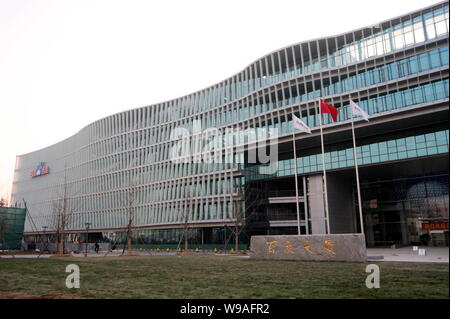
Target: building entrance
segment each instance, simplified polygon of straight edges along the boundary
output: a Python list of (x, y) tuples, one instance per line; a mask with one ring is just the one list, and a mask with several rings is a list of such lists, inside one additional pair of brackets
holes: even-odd
[(398, 246), (415, 245), (448, 246), (448, 172), (416, 176), (374, 180), (366, 180), (361, 186), (363, 201), (364, 222), (367, 244), (369, 246)]

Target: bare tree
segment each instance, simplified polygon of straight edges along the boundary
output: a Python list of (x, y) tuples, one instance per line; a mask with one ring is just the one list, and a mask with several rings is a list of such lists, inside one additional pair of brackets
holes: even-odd
[(63, 190), (63, 194), (59, 196), (59, 198), (53, 201), (53, 207), (51, 223), (52, 223), (52, 228), (55, 229), (57, 242), (57, 255), (63, 255), (64, 253), (65, 233), (70, 222), (71, 218), (73, 214), (73, 210), (69, 208), (68, 204), (69, 198), (67, 181), (66, 172), (64, 178)]
[(183, 211), (182, 220), (183, 220), (183, 224), (182, 231), (179, 242), (177, 246), (177, 249), (179, 249), (182, 241), (184, 240), (184, 248), (185, 252), (188, 248), (189, 242), (189, 219), (190, 211), (192, 204), (191, 206), (190, 204), (188, 209), (185, 208)]
[[(257, 213), (258, 209), (265, 201), (265, 192), (260, 189), (255, 189), (251, 187), (250, 183), (248, 183), (244, 186), (239, 186), (237, 200), (232, 200), (232, 207), (234, 219), (234, 225), (230, 227), (231, 233), (225, 244), (225, 247), (233, 234), (235, 239), (235, 251), (239, 251), (239, 238), (242, 232), (244, 231), (248, 224), (248, 221)], [(246, 202), (246, 198), (250, 199)]]
[(239, 236), (242, 230), (242, 226), (245, 222), (245, 212), (242, 211), (242, 202), (244, 198), (245, 194), (242, 188), (242, 186), (237, 188), (238, 196), (235, 200), (234, 191), (235, 193), (235, 185), (233, 171), (232, 169), (230, 172), (230, 178), (231, 188), (230, 192), (231, 214), (234, 218), (234, 227), (228, 227), (231, 231), (230, 236), (226, 240), (224, 246), (225, 250), (228, 242), (232, 235), (236, 236), (235, 237), (235, 251), (237, 252), (239, 249)]
[(243, 227), (241, 226), (245, 225), (245, 213), (242, 208), (242, 204), (244, 196), (244, 193), (240, 191), (239, 194), (241, 196), (238, 200), (233, 202), (232, 204), (232, 208), (234, 211), (236, 220), (234, 229), (235, 243), (235, 252), (239, 251), (239, 237), (242, 231), (243, 231)]
[[(190, 184), (186, 184), (187, 194), (186, 192), (185, 199), (185, 207), (183, 211), (182, 217), (183, 223), (182, 231), (179, 242), (177, 246), (177, 249), (179, 249), (182, 241), (184, 240), (184, 251), (188, 250), (189, 244), (190, 228), (189, 223), (189, 219), (193, 212), (194, 206), (193, 200), (192, 197), (192, 191), (193, 190), (188, 187), (187, 186)], [(192, 186), (190, 187), (195, 187), (194, 181), (192, 181)]]
[[(126, 235), (126, 241), (127, 255), (131, 255), (132, 251), (132, 230), (134, 222), (135, 204), (136, 197), (135, 190), (135, 183), (130, 181), (127, 188), (123, 194), (123, 199), (124, 205), (128, 214), (127, 218)], [(122, 255), (123, 255), (125, 251), (125, 244), (123, 248)]]
[[(235, 238), (235, 251), (237, 252), (239, 249), (239, 236), (243, 229), (243, 225), (245, 224), (245, 211), (243, 211), (243, 207), (242, 203), (245, 195), (241, 187), (238, 191), (238, 198), (234, 199), (234, 184), (230, 194), (231, 206), (231, 210), (232, 210), (231, 214), (234, 218), (234, 224), (232, 227), (228, 227), (231, 231), (230, 236), (226, 240), (224, 247), (226, 249), (227, 244), (233, 234)], [(233, 184), (233, 177), (230, 178)]]

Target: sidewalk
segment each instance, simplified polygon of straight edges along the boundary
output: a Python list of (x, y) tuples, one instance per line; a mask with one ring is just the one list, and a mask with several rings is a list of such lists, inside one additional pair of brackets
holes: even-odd
[(449, 263), (449, 247), (435, 247), (419, 246), (420, 249), (425, 249), (426, 253), (426, 256), (418, 256), (418, 251), (413, 251), (413, 247), (411, 245), (410, 247), (394, 248), (368, 248), (367, 251), (368, 261), (385, 261), (408, 262), (430, 262), (445, 263)]
[(18, 254), (16, 255), (0, 255), (0, 259), (3, 258), (48, 258), (52, 256), (48, 254), (37, 255), (39, 254), (27, 254), (29, 255), (22, 254)]
[[(420, 246), (419, 249), (425, 249), (427, 255), (423, 256), (419, 256), (417, 251), (413, 251), (413, 247), (391, 248), (367, 248), (368, 262), (390, 261), (395, 262), (424, 262), (449, 263), (449, 247), (432, 247)], [(150, 256), (177, 255), (177, 252), (172, 251), (168, 252), (162, 251), (158, 252), (152, 251), (145, 251), (133, 250), (133, 256)], [(97, 253), (89, 251), (87, 255), (89, 257), (115, 257), (122, 256), (122, 250), (116, 250), (111, 252), (101, 251)], [(40, 255), (34, 254), (27, 255), (21, 254), (15, 255), (0, 255), (0, 259), (3, 258), (47, 258), (53, 255), (45, 254)], [(248, 255), (240, 255), (224, 254), (210, 253), (212, 255), (231, 256), (235, 257), (248, 258)], [(74, 257), (83, 258), (85, 253), (71, 253), (70, 255)], [(208, 253), (198, 252), (197, 255), (208, 254)]]
[[(115, 257), (122, 256), (122, 251), (121, 249), (119, 250), (115, 250), (110, 252), (104, 251), (100, 251), (97, 253), (88, 250), (87, 257)], [(137, 256), (158, 255), (175, 255), (178, 253), (173, 251), (168, 252), (164, 251), (156, 252), (152, 251), (148, 251), (132, 250), (132, 256)], [(85, 257), (85, 252), (73, 253), (73, 251), (70, 255), (74, 257), (82, 258)], [(127, 251), (125, 251), (124, 256), (127, 256)]]

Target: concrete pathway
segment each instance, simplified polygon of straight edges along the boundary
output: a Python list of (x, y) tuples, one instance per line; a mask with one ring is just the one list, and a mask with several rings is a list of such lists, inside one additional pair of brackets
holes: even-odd
[[(87, 257), (115, 257), (122, 256), (122, 250), (115, 250), (111, 252), (101, 251), (97, 253), (90, 251), (87, 253)], [(132, 252), (132, 256), (139, 256), (160, 255), (176, 255), (177, 253), (178, 252), (170, 251), (169, 252), (163, 251), (158, 252), (154, 251), (149, 251), (133, 250)], [(79, 258), (83, 258), (85, 257), (85, 253), (84, 252), (80, 253), (73, 253), (72, 251), (71, 256)], [(127, 253), (126, 250), (124, 255), (125, 257)]]
[[(414, 251), (413, 247), (391, 248), (367, 248), (368, 262), (388, 261), (399, 262), (426, 262), (449, 263), (449, 247), (427, 247), (421, 246), (420, 249), (425, 249), (426, 256), (419, 256), (418, 251)], [(154, 251), (149, 251), (133, 250), (133, 255), (138, 256), (149, 256), (176, 255), (178, 252), (171, 251), (167, 252), (163, 251), (158, 252)], [(89, 251), (87, 255), (89, 257), (106, 257), (117, 257), (122, 255), (122, 250), (114, 250), (116, 251), (106, 253), (104, 250), (97, 253)], [(23, 254), (16, 255), (0, 255), (0, 259), (3, 258), (48, 258), (53, 255), (45, 254), (40, 255), (34, 254), (25, 255)], [(243, 258), (249, 258), (248, 255), (221, 254), (210, 252), (199, 252), (194, 254), (200, 255), (205, 254), (236, 257)], [(84, 258), (84, 253), (72, 253), (71, 256), (80, 258)]]
[(434, 247), (420, 246), (419, 249), (425, 249), (426, 256), (419, 256), (418, 251), (414, 251), (413, 247), (391, 248), (368, 248), (367, 253), (369, 261), (384, 261), (407, 262), (428, 262), (449, 263), (449, 247)]
[(47, 258), (51, 256), (52, 255), (46, 254), (39, 255), (35, 254), (30, 254), (26, 255), (20, 254), (16, 254), (18, 255), (0, 255), (0, 259), (5, 258)]

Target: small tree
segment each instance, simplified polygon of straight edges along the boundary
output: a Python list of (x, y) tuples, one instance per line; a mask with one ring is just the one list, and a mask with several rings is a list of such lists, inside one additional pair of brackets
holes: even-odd
[(231, 196), (231, 202), (232, 216), (234, 216), (234, 226), (229, 227), (232, 233), (235, 237), (235, 251), (237, 252), (239, 249), (239, 237), (244, 228), (246, 220), (245, 219), (245, 212), (243, 208), (243, 201), (245, 197), (245, 194), (242, 188), (243, 187), (239, 187), (238, 192), (238, 197), (235, 201), (233, 191), (232, 189)]
[[(191, 189), (188, 187), (189, 183), (186, 183), (185, 188), (188, 190), (185, 194), (185, 203), (182, 215), (183, 226), (182, 231), (177, 247), (177, 249), (179, 249), (182, 241), (184, 240), (184, 251), (188, 250), (189, 244), (189, 237), (190, 233), (189, 220), (190, 215), (192, 215), (194, 207), (194, 202), (193, 204)], [(192, 183), (192, 187), (194, 187), (194, 183)]]
[(189, 246), (189, 217), (192, 213), (193, 207), (192, 200), (189, 200), (189, 206), (188, 208), (183, 210), (183, 217), (182, 215), (183, 223), (183, 229), (177, 249), (178, 247), (179, 249), (182, 240), (184, 240), (184, 250), (187, 251)]
[(68, 205), (69, 198), (68, 191), (67, 178), (66, 180), (66, 173), (64, 177), (63, 193), (59, 198), (53, 201), (52, 224), (53, 229), (55, 229), (56, 233), (57, 247), (57, 251), (58, 255), (63, 255), (64, 251), (65, 233), (70, 221), (74, 211), (70, 209)]
[[(132, 250), (132, 230), (134, 222), (135, 198), (136, 198), (135, 189), (135, 183), (130, 181), (128, 186), (123, 195), (123, 201), (126, 208), (128, 214), (127, 218), (126, 235), (126, 242), (127, 254), (131, 256)], [(122, 256), (125, 251), (125, 245), (122, 252)]]
[[(231, 233), (230, 238), (233, 234), (235, 237), (235, 251), (239, 251), (239, 238), (241, 234), (248, 225), (249, 221), (253, 216), (257, 214), (258, 208), (264, 203), (265, 199), (265, 194), (263, 190), (259, 189), (252, 189), (251, 185), (252, 184), (248, 183), (243, 186), (238, 186), (238, 196), (236, 200), (232, 200), (232, 207), (234, 219), (234, 225), (230, 227)], [(247, 202), (246, 200), (247, 198), (251, 199)], [(228, 242), (229, 238), (226, 240), (228, 244)]]

